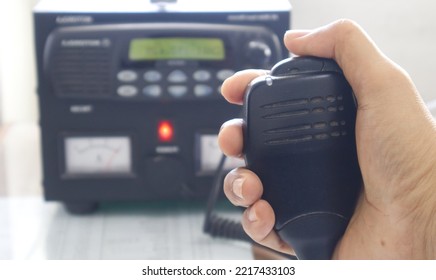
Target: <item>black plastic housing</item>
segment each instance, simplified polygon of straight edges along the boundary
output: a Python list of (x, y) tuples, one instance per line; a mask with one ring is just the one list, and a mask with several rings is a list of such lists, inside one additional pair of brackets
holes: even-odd
[(276, 218), (275, 228), (281, 237), (295, 249), (298, 259), (329, 259), (337, 242), (344, 232), (353, 213), (362, 182), (357, 156), (355, 137), (356, 103), (350, 86), (336, 63), (332, 60), (309, 57), (297, 57), (282, 61), (272, 68), (271, 74), (254, 80), (250, 85), (247, 91), (244, 104), (244, 151), (248, 168), (256, 173), (262, 181), (264, 188), (263, 198), (270, 203), (275, 212)]

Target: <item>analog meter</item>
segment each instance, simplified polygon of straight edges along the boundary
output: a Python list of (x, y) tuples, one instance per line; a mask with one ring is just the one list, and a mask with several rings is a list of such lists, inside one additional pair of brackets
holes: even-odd
[(129, 137), (123, 136), (102, 136), (94, 137), (76, 136), (74, 137), (67, 137), (64, 139), (65, 143), (65, 169), (67, 175), (95, 175), (126, 174), (132, 174), (131, 149), (131, 142)]

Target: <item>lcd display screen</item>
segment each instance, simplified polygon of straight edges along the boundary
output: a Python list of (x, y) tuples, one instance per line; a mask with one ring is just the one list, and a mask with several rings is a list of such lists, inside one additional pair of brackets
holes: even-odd
[(134, 39), (130, 42), (129, 53), (129, 59), (133, 61), (160, 60), (170, 60), (174, 59), (191, 60), (223, 60), (225, 57), (225, 50), (224, 43), (221, 39), (215, 38), (187, 38), (170, 37), (166, 38), (140, 38)]

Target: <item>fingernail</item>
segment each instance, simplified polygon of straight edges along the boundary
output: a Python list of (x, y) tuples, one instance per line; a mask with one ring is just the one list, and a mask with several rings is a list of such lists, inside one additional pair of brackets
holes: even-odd
[(221, 126), (219, 131), (221, 132), (227, 125), (228, 127), (228, 125), (230, 121), (229, 119), (228, 121), (224, 122)]
[(220, 128), (219, 131), (220, 133), (222, 131), (226, 124), (227, 123), (223, 123)]
[(234, 180), (232, 186), (232, 190), (233, 192), (238, 198), (243, 199), (242, 190), (242, 186), (245, 180), (244, 178), (238, 178)]
[(257, 221), (257, 216), (253, 208), (252, 207), (247, 209), (248, 213), (247, 217), (250, 222), (254, 222)]
[(242, 126), (243, 122), (243, 120), (239, 118), (234, 118), (236, 119), (232, 119), (225, 122), (221, 125), (220, 130), (221, 132), (225, 127), (234, 125), (241, 126)]
[(294, 31), (292, 30), (287, 30), (284, 35), (284, 36), (288, 36), (294, 33)]
[(288, 39), (290, 38), (294, 39), (302, 37), (308, 34), (310, 32), (306, 30), (289, 30), (285, 32), (284, 37), (284, 38)]

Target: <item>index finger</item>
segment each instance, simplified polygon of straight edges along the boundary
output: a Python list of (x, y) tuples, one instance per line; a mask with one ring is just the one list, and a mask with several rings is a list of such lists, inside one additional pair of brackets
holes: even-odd
[(260, 76), (266, 75), (270, 72), (266, 70), (254, 69), (250, 69), (246, 70), (243, 70), (236, 73), (232, 76), (226, 79), (223, 83), (221, 89), (222, 94), (227, 101), (233, 104), (241, 105), (243, 102), (244, 94), (248, 84), (254, 79)]
[[(397, 78), (398, 74), (404, 75), (403, 70), (385, 56), (361, 27), (356, 23), (350, 20), (342, 19), (320, 28), (310, 31), (289, 31), (285, 34), (284, 41), (287, 48), (293, 53), (297, 55), (304, 56), (308, 55), (335, 59), (343, 71), (348, 81), (352, 86), (358, 102), (359, 106), (363, 107), (368, 104), (375, 102), (380, 103), (380, 98), (379, 93), (381, 88), (392, 87), (390, 80), (397, 82)], [(399, 97), (395, 94), (391, 97), (396, 100)]]

